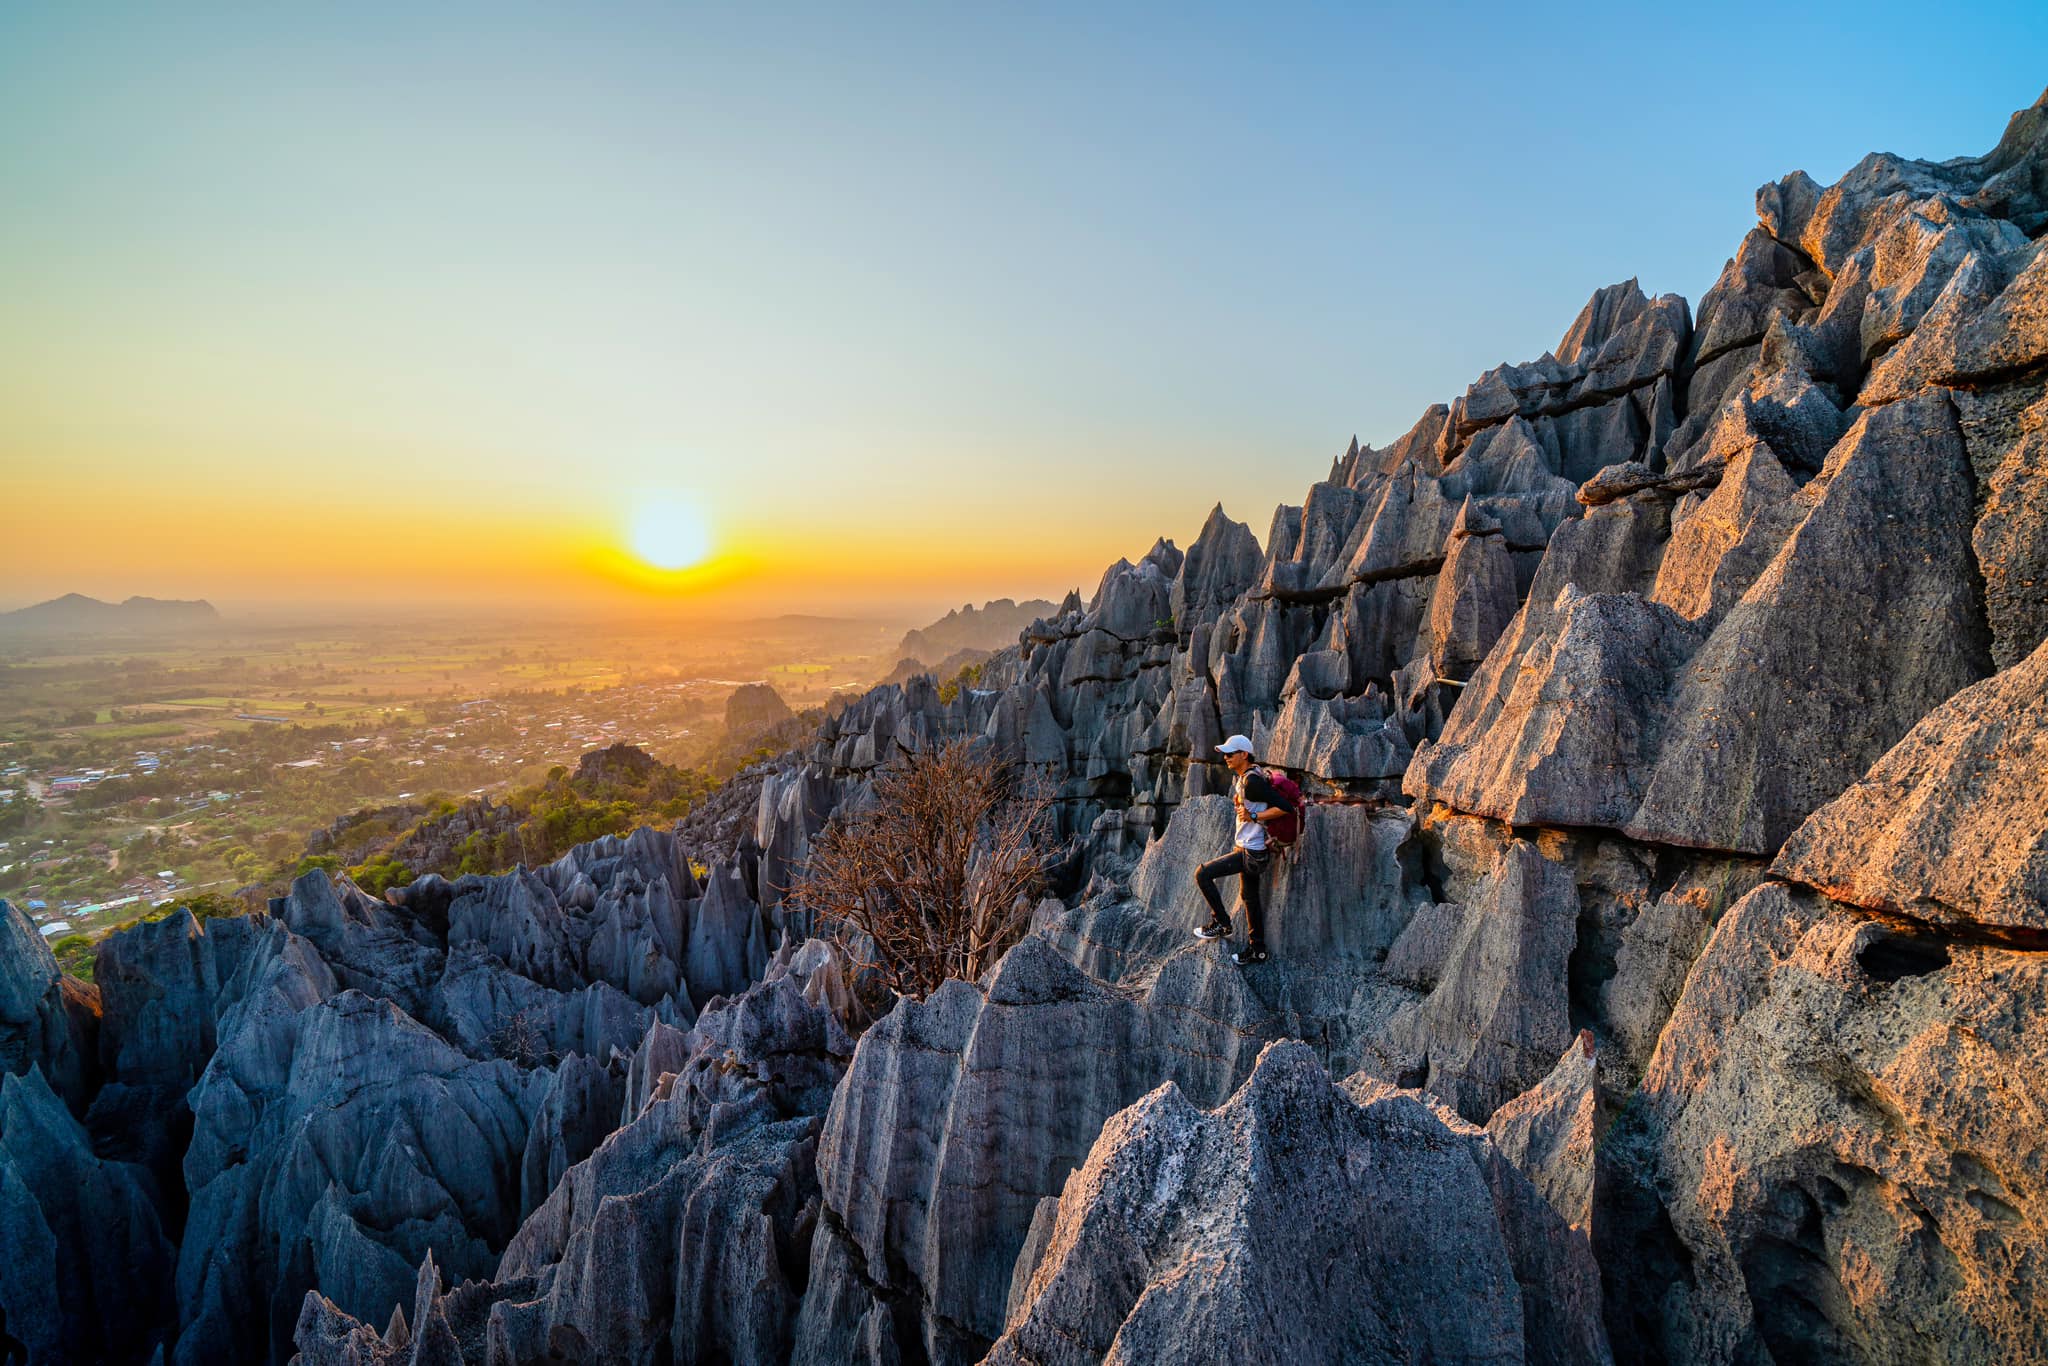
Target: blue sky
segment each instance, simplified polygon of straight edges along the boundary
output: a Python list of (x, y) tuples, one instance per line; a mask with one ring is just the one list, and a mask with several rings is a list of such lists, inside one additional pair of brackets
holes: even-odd
[[(0, 293), (0, 456), (38, 526), (95, 518), (131, 556), (17, 537), (0, 597), (28, 600), (46, 589), (322, 596), (461, 588), (464, 563), (595, 590), (570, 547), (613, 538), (638, 498), (685, 496), (749, 562), (722, 590), (770, 598), (831, 579), (829, 596), (922, 605), (996, 593), (1055, 593), (1164, 533), (1186, 540), (1216, 500), (1263, 534), (1273, 503), (1296, 500), (1353, 432), (1382, 445), (1489, 366), (1550, 348), (1594, 288), (1629, 276), (1696, 301), (1751, 223), (1755, 186), (1799, 167), (1827, 183), (1874, 149), (1935, 158), (1983, 153), (2048, 80), (2048, 5), (1639, 6), (1055, 7), (82, 6), (0, 8)], [(473, 548), (400, 577), (367, 553), (293, 559), (265, 513), (336, 504), (338, 491), (411, 547), (459, 525)], [(268, 571), (159, 533), (164, 507), (238, 532)]]

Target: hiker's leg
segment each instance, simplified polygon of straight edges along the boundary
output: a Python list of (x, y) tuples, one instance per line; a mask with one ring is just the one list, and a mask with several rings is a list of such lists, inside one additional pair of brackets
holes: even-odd
[(1200, 866), (1196, 873), (1196, 882), (1199, 890), (1211, 909), (1213, 917), (1217, 922), (1226, 924), (1230, 921), (1215, 883), (1218, 878), (1242, 874), (1244, 867), (1241, 853), (1233, 853), (1210, 861)]
[(1256, 947), (1265, 943), (1263, 909), (1263, 880), (1271, 865), (1271, 853), (1247, 853), (1241, 856), (1242, 874), (1240, 881), (1240, 896), (1246, 907), (1249, 943)]

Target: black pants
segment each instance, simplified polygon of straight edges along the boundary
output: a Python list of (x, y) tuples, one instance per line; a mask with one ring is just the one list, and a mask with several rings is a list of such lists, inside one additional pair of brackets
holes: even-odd
[(1227, 924), (1230, 918), (1225, 912), (1216, 883), (1219, 878), (1234, 876), (1240, 877), (1239, 895), (1245, 906), (1249, 943), (1256, 945), (1264, 943), (1262, 892), (1261, 883), (1271, 864), (1273, 855), (1270, 850), (1250, 850), (1239, 847), (1230, 854), (1200, 865), (1196, 874), (1197, 886), (1218, 921)]

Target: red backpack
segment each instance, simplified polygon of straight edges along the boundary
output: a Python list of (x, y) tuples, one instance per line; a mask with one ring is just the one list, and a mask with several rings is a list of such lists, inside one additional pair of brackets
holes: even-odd
[(1284, 851), (1290, 849), (1298, 842), (1303, 830), (1304, 796), (1297, 783), (1283, 771), (1272, 769), (1261, 769), (1277, 794), (1286, 813), (1282, 818), (1265, 826), (1269, 842)]

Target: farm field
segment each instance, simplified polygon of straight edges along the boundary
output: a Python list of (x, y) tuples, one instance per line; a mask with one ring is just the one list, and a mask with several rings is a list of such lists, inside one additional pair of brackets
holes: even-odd
[(724, 699), (741, 683), (767, 681), (799, 711), (868, 685), (886, 668), (903, 623), (798, 617), (746, 622), (596, 624), (477, 620), (237, 625), (174, 636), (0, 640), (0, 895), (24, 906), (53, 939), (90, 938), (162, 901), (208, 893), (252, 902), (277, 891), (305, 862), (308, 836), (361, 809), (462, 800), (537, 782), (591, 750), (626, 741), (679, 768), (704, 764), (723, 739)]

